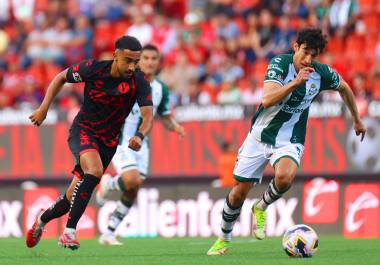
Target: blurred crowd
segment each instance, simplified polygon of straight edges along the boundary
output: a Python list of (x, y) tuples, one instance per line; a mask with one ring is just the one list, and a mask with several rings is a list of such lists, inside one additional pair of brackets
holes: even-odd
[[(55, 75), (66, 67), (86, 58), (112, 59), (114, 40), (124, 34), (136, 36), (143, 44), (152, 43), (158, 46), (162, 54), (162, 66), (158, 76), (170, 86), (172, 105), (201, 104), (240, 104), (252, 109), (260, 102), (263, 80), (268, 61), (273, 55), (290, 52), (298, 29), (309, 27), (320, 27), (328, 35), (329, 45), (319, 60), (332, 66), (351, 84), (363, 115), (370, 100), (380, 100), (380, 0), (222, 0), (79, 0), (1, 0), (0, 5), (0, 108), (35, 108), (41, 101), (47, 86)], [(66, 85), (55, 103), (56, 107), (74, 116), (80, 105), (82, 92), (82, 85)], [(340, 100), (336, 93), (324, 93), (319, 100)]]

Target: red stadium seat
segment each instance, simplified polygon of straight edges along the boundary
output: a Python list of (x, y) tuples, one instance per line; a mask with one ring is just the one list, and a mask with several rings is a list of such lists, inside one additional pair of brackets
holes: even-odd
[(95, 26), (94, 39), (94, 51), (95, 55), (99, 55), (101, 52), (113, 50), (113, 35), (112, 24), (108, 21), (101, 21)]
[(377, 0), (359, 0), (359, 7), (360, 13), (365, 14), (371, 12), (376, 5)]
[(345, 56), (350, 59), (353, 59), (361, 57), (363, 53), (365, 40), (364, 41), (364, 36), (361, 36), (354, 34), (352, 35), (351, 35), (347, 38), (346, 43), (345, 51), (346, 55)]
[(130, 25), (131, 25), (129, 21), (125, 20), (121, 20), (112, 23), (113, 32), (114, 38), (113, 36), (113, 41), (114, 41), (118, 38), (125, 35), (126, 32)]
[(367, 36), (365, 43), (365, 48), (366, 56), (370, 58), (373, 57), (375, 57), (376, 49), (377, 46), (380, 41), (380, 37), (379, 39), (376, 35), (369, 36), (371, 35)]
[(373, 86), (372, 93), (371, 92), (373, 99), (378, 100), (380, 100), (380, 77), (376, 77), (378, 78), (375, 81), (374, 88)]
[(357, 73), (367, 73), (371, 66), (368, 59), (364, 56), (362, 57), (355, 58), (350, 60), (351, 61), (349, 70), (351, 76), (355, 75)]
[(246, 32), (247, 25), (243, 19), (242, 17), (238, 17), (234, 19), (234, 21), (236, 24), (238, 28), (240, 33), (242, 34), (242, 33)]
[(264, 80), (265, 75), (267, 70), (268, 64), (268, 60), (264, 58), (260, 59), (258, 59), (255, 63), (252, 70), (253, 70), (253, 74), (255, 79), (260, 83), (262, 83)]
[(337, 37), (339, 36), (333, 36), (329, 41), (328, 43), (327, 50), (335, 54), (339, 54), (343, 52), (344, 50), (344, 42), (343, 38)]
[(370, 33), (375, 33), (379, 32), (379, 26), (380, 18), (379, 14), (375, 13), (370, 13), (372, 14), (364, 15), (362, 19), (366, 27), (366, 32), (372, 34)]

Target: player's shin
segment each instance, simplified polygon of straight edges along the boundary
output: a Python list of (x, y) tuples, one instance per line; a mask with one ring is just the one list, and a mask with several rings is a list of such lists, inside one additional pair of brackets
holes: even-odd
[(229, 200), (229, 196), (227, 196), (224, 204), (222, 216), (221, 229), (222, 233), (221, 234), (222, 239), (226, 241), (231, 241), (232, 237), (232, 233), (233, 227), (236, 221), (240, 214), (242, 205), (238, 207), (234, 207), (230, 204)]
[(275, 184), (275, 183), (274, 179), (272, 179), (269, 184), (268, 188), (267, 189), (262, 196), (262, 197), (259, 201), (255, 203), (255, 207), (256, 207), (262, 210), (266, 210), (267, 207), (271, 204), (277, 200), (282, 197), (282, 195), (289, 189), (287, 189), (283, 191), (279, 191)]
[(70, 229), (71, 231), (76, 229), (77, 224), (79, 220), (83, 214), (91, 197), (92, 193), (96, 186), (99, 182), (99, 178), (90, 174), (84, 174), (84, 177), (77, 183), (72, 196), (71, 203), (71, 207), (68, 220), (66, 227)]
[(108, 224), (107, 230), (107, 234), (113, 234), (124, 218), (128, 213), (130, 209), (132, 206), (133, 202), (126, 200), (125, 196), (122, 196), (121, 201), (120, 199), (117, 203), (117, 207), (111, 215)]
[(111, 191), (116, 190), (121, 191), (119, 190), (124, 190), (124, 186), (123, 181), (121, 177), (121, 175), (116, 175), (108, 180), (105, 184), (107, 189)]
[(44, 225), (50, 221), (56, 218), (58, 218), (69, 212), (70, 208), (70, 202), (67, 198), (65, 194), (59, 196), (54, 204), (49, 208), (43, 212), (40, 218), (40, 220), (43, 224)]

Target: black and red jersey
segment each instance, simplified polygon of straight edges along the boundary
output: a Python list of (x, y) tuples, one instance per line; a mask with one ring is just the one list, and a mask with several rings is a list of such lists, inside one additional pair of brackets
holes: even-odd
[(93, 60), (86, 60), (68, 68), (66, 77), (68, 82), (72, 83), (85, 82), (84, 93), (84, 101), (78, 113), (73, 122), (72, 126), (78, 126), (88, 131), (95, 137), (102, 141), (107, 146), (112, 147), (117, 146), (122, 127), (136, 100), (139, 106), (152, 106), (151, 90), (149, 82), (145, 79), (144, 75), (140, 70), (136, 70), (130, 79), (111, 77), (111, 70), (112, 60), (103, 61)]

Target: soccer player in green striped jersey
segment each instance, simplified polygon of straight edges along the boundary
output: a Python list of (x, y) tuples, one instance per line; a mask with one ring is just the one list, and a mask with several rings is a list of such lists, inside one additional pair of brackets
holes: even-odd
[(318, 94), (324, 90), (333, 90), (339, 92), (353, 119), (354, 131), (364, 139), (366, 128), (359, 116), (352, 90), (339, 74), (329, 66), (316, 61), (320, 53), (322, 53), (327, 43), (326, 38), (319, 29), (304, 29), (298, 33), (296, 41), (293, 45), (294, 54), (282, 54), (274, 57), (269, 63), (265, 77), (262, 101), (252, 120), (252, 125), (248, 134), (239, 151), (233, 174), (237, 182), (228, 195), (223, 209), (221, 227), (221, 235), (207, 253), (209, 255), (217, 255), (226, 253), (229, 248), (234, 224), (239, 216), (241, 208), (248, 193), (254, 185), (261, 182), (263, 171), (268, 162), (274, 167), (275, 175), (262, 197), (251, 207), (254, 217), (254, 235), (259, 239), (265, 239), (266, 208), (278, 199), (290, 188), (299, 166), (303, 152), (309, 109), (312, 102)]

